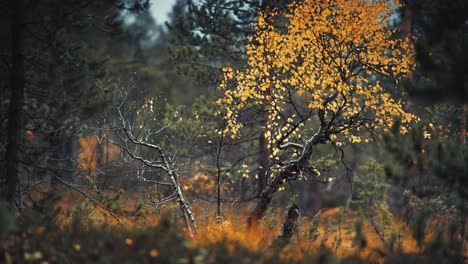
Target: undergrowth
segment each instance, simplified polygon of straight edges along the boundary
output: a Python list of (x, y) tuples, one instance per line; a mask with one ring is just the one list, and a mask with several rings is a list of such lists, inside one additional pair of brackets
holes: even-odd
[[(198, 235), (192, 237), (183, 230), (183, 226), (175, 215), (169, 210), (157, 216), (156, 224), (134, 225), (126, 225), (126, 229), (114, 222), (95, 221), (94, 208), (90, 203), (82, 202), (72, 210), (67, 210), (68, 218), (63, 217), (64, 209), (60, 207), (60, 200), (57, 195), (48, 194), (37, 200), (14, 218), (9, 216), (7, 211), (2, 208), (0, 233), (4, 235), (2, 260), (7, 263), (260, 263), (463, 263), (462, 240), (455, 224), (443, 224), (434, 220), (421, 220), (424, 215), (417, 216), (411, 224), (406, 225), (398, 221), (394, 221), (394, 227), (386, 230), (391, 234), (383, 241), (366, 222), (351, 212), (347, 212), (340, 208), (334, 211), (321, 211), (311, 218), (301, 217), (292, 241), (283, 248), (276, 248), (273, 243), (279, 234), (279, 224), (284, 216), (278, 211), (272, 210), (257, 230), (247, 232), (245, 228), (245, 213), (227, 209), (223, 221), (218, 223), (215, 217), (200, 219)], [(156, 217), (146, 214), (141, 216), (145, 218)]]

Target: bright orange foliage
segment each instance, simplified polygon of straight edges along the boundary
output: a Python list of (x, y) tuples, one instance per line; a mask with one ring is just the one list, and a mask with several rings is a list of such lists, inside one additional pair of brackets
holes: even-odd
[(78, 157), (79, 165), (79, 169), (83, 171), (86, 175), (95, 177), (98, 164), (98, 149), (100, 143), (101, 145), (101, 149), (103, 156), (102, 158), (106, 157), (111, 161), (118, 159), (120, 151), (118, 147), (112, 144), (103, 144), (99, 142), (96, 135), (89, 135), (78, 138), (80, 148)]
[[(356, 234), (348, 229), (357, 218), (351, 210), (343, 211), (339, 208), (332, 208), (322, 212), (317, 232), (318, 237), (314, 240), (307, 236), (310, 231), (312, 219), (304, 216), (300, 218), (300, 225), (291, 242), (279, 252), (281, 258), (300, 262), (307, 255), (319, 254), (321, 243), (340, 257), (346, 257), (356, 255), (365, 260), (383, 262), (383, 257), (377, 252), (385, 250), (385, 245), (368, 223), (364, 223), (363, 232), (367, 241), (367, 248), (361, 249), (352, 243)], [(278, 212), (273, 214), (255, 229), (247, 232), (245, 225), (245, 212), (230, 208), (225, 208), (223, 221), (219, 224), (215, 217), (201, 221), (198, 235), (194, 237), (189, 237), (195, 245), (205, 247), (215, 243), (224, 243), (231, 254), (235, 254), (234, 247), (236, 243), (254, 251), (272, 253), (270, 247), (274, 240), (279, 236), (281, 225), (277, 223), (268, 223), (274, 219), (281, 223), (285, 216)], [(411, 228), (403, 221), (395, 218), (395, 224), (391, 231), (399, 235), (398, 242), (403, 252), (410, 253), (416, 253), (420, 251), (416, 241), (411, 234)], [(350, 221), (346, 224), (342, 223), (341, 231), (328, 225), (334, 221), (339, 218), (340, 213), (346, 215)], [(425, 231), (428, 241), (432, 239), (431, 230), (435, 230), (438, 225), (443, 225), (443, 221), (434, 219)], [(342, 240), (338, 247), (333, 243), (339, 236)]]
[[(295, 233), (291, 243), (279, 252), (281, 258), (299, 261), (309, 254), (318, 254), (321, 242), (339, 256), (343, 257), (357, 255), (366, 260), (383, 262), (383, 257), (378, 252), (384, 250), (385, 246), (368, 222), (363, 224), (363, 232), (367, 241), (367, 248), (361, 249), (352, 243), (355, 236), (354, 232), (348, 232), (349, 228), (358, 216), (350, 210), (344, 211), (339, 208), (332, 208), (321, 212), (317, 233), (317, 237), (314, 241), (308, 235), (311, 231), (312, 217), (300, 216), (298, 229)], [(213, 217), (201, 218), (198, 236), (192, 236), (187, 232), (187, 239), (193, 242), (195, 246), (208, 247), (215, 243), (224, 243), (230, 253), (236, 254), (236, 245), (238, 244), (251, 250), (269, 254), (273, 252), (270, 247), (273, 242), (281, 232), (280, 228), (285, 216), (281, 210), (272, 213), (256, 229), (246, 232), (245, 219), (248, 212), (231, 207), (225, 207), (223, 211), (223, 220), (220, 224), (212, 211), (207, 211), (207, 205), (200, 202), (194, 208), (198, 215), (213, 215)], [(398, 237), (398, 242), (401, 246), (402, 251), (408, 253), (418, 253), (421, 249), (411, 234), (411, 228), (403, 221), (396, 218), (392, 230)], [(64, 199), (58, 204), (63, 210), (60, 219), (64, 227), (70, 224), (70, 216), (65, 211), (74, 211), (77, 201), (83, 201), (85, 198), (75, 192), (63, 191)], [(108, 212), (97, 206), (93, 206), (93, 211), (85, 220), (96, 224), (113, 225), (118, 226), (119, 224)], [(119, 217), (128, 228), (141, 228), (157, 225), (161, 216), (152, 214), (144, 222), (136, 221), (126, 217)], [(439, 226), (449, 225), (442, 219), (433, 218), (426, 229), (426, 241), (432, 240), (434, 231)], [(337, 226), (334, 222), (339, 218), (339, 214), (347, 215), (349, 222), (342, 223), (341, 232), (329, 225)], [(135, 245), (135, 240), (131, 237), (125, 237), (121, 243), (127, 246)], [(152, 257), (158, 256), (160, 252), (156, 249), (152, 249), (147, 253)], [(338, 247), (334, 246), (333, 241), (340, 235), (342, 241)], [(81, 244), (73, 244), (74, 251), (81, 251)], [(163, 212), (179, 211), (175, 208), (165, 208)], [(39, 233), (44, 232), (43, 227), (38, 227), (35, 231)], [(132, 204), (127, 204), (131, 212)]]
[[(268, 111), (267, 137), (274, 156), (279, 153), (278, 143), (302, 142), (301, 136), (308, 135), (306, 123), (317, 118), (320, 110), (325, 111), (326, 119), (333, 120), (329, 135), (331, 140), (338, 142), (358, 142), (362, 140), (357, 133), (360, 129), (379, 130), (391, 126), (395, 117), (400, 117), (404, 125), (415, 119), (413, 115), (405, 112), (401, 102), (394, 99), (382, 86), (377, 77), (398, 83), (413, 66), (413, 51), (409, 39), (396, 38), (397, 29), (389, 28), (388, 23), (396, 5), (393, 1), (371, 0), (304, 0), (290, 5), (290, 11), (286, 14), (260, 14), (256, 28), (256, 34), (250, 38), (250, 44), (245, 47), (248, 57), (248, 66), (237, 71), (228, 66), (224, 68), (224, 74), (220, 87), (224, 92), (224, 97), (218, 100), (218, 104), (226, 109), (225, 118), (228, 124), (225, 133), (231, 133), (234, 138), (243, 124), (239, 120), (239, 111), (250, 105), (257, 106)], [(288, 22), (280, 25), (276, 19), (284, 16)], [(406, 133), (406, 129), (403, 125), (401, 133)]]

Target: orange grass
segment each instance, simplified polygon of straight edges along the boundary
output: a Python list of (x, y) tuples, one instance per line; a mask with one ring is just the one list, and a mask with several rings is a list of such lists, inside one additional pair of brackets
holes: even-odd
[[(319, 253), (321, 243), (340, 257), (357, 256), (364, 260), (369, 260), (383, 262), (383, 256), (377, 252), (384, 252), (385, 246), (372, 227), (364, 221), (363, 230), (368, 246), (362, 250), (353, 244), (354, 233), (350, 227), (356, 219), (352, 211), (343, 212), (338, 208), (332, 208), (325, 211), (321, 214), (317, 240), (313, 241), (307, 236), (310, 230), (312, 219), (304, 216), (299, 219), (299, 227), (289, 245), (282, 249), (279, 254), (282, 259), (297, 261), (301, 260), (307, 255), (315, 255)], [(234, 254), (235, 246), (237, 244), (256, 252), (263, 252), (263, 254), (271, 254), (271, 245), (280, 234), (283, 220), (287, 210), (278, 209), (272, 210), (256, 228), (246, 232), (246, 221), (249, 210), (248, 206), (242, 209), (225, 206), (223, 210), (223, 216), (221, 222), (215, 217), (214, 208), (207, 207), (203, 202), (197, 201), (194, 210), (198, 220), (198, 235), (192, 237), (187, 233), (187, 237), (196, 247), (207, 247), (215, 243), (224, 243), (230, 253)], [(80, 194), (69, 190), (62, 190), (61, 193), (64, 198), (57, 204), (62, 210), (59, 219), (63, 227), (70, 224), (71, 216), (76, 209), (78, 204), (85, 202), (86, 198)], [(417, 254), (421, 251), (416, 241), (412, 236), (410, 227), (400, 219), (395, 219), (392, 231), (398, 235), (401, 252)], [(147, 226), (157, 226), (161, 214), (152, 213), (135, 218), (116, 215), (127, 228), (139, 228)], [(89, 202), (87, 206), (93, 210), (85, 219), (95, 224), (116, 225), (120, 224), (108, 211)], [(431, 219), (426, 229), (426, 240), (432, 239), (438, 226), (443, 225), (443, 221), (436, 219)], [(329, 230), (331, 225), (336, 225), (335, 221), (340, 213), (345, 213), (350, 221), (342, 224), (340, 231)], [(129, 200), (125, 202), (125, 210), (132, 211), (137, 204), (133, 200)], [(341, 236), (341, 243), (337, 246), (333, 243), (338, 236)], [(169, 206), (164, 211), (179, 210), (174, 206)], [(145, 207), (150, 212), (155, 211), (151, 208)]]
[[(312, 219), (308, 217), (301, 217), (300, 222), (300, 226), (289, 245), (282, 249), (279, 256), (283, 259), (298, 261), (301, 260), (307, 255), (315, 255), (319, 253), (321, 241), (327, 236), (324, 245), (340, 257), (346, 257), (356, 255), (363, 259), (368, 260), (383, 262), (383, 256), (377, 252), (384, 252), (385, 246), (374, 230), (369, 224), (364, 222), (363, 230), (367, 243), (367, 248), (361, 249), (354, 245), (353, 246), (354, 232), (348, 232), (353, 228), (348, 228), (355, 220), (352, 212), (345, 212), (348, 216), (350, 221), (342, 226), (341, 231), (326, 231), (327, 227), (326, 223), (337, 217), (340, 210), (339, 208), (333, 208), (323, 212), (318, 230), (319, 237), (314, 241), (307, 237), (310, 227)], [(239, 244), (254, 251), (262, 251), (267, 253), (272, 251), (270, 246), (275, 239), (280, 235), (280, 231), (286, 210), (284, 213), (277, 212), (266, 217), (275, 218), (275, 225), (268, 224), (269, 219), (266, 219), (254, 230), (247, 232), (245, 224), (248, 210), (241, 210), (230, 208), (225, 208), (223, 219), (219, 224), (215, 216), (199, 222), (199, 235), (195, 237), (191, 238), (195, 245), (202, 246), (207, 246), (213, 243), (225, 243), (229, 249), (229, 245), (234, 242)], [(398, 237), (401, 250), (406, 253), (417, 253), (422, 252), (416, 241), (412, 236), (410, 227), (404, 221), (397, 219), (392, 230)], [(437, 219), (433, 219), (426, 229), (426, 240), (430, 240), (433, 236), (434, 227), (441, 224)], [(334, 245), (334, 240), (340, 235), (342, 241), (338, 246)]]

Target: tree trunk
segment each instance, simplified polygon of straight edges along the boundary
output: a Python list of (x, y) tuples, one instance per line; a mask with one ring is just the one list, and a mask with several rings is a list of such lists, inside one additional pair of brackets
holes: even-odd
[[(412, 34), (413, 22), (412, 24), (413, 18), (413, 12), (411, 4), (411, 1), (407, 1), (404, 11), (403, 22), (402, 20), (401, 29), (403, 37), (404, 38), (410, 38)], [(407, 76), (411, 83), (413, 83), (414, 79), (414, 73), (412, 69), (410, 69), (407, 74)]]
[(299, 212), (299, 207), (295, 204), (293, 204), (288, 211), (287, 217), (286, 218), (283, 224), (281, 235), (279, 236), (273, 246), (274, 247), (282, 248), (286, 246), (290, 241), (294, 233), (294, 229), (299, 218), (300, 213)]
[(10, 26), (12, 39), (11, 40), (11, 52), (12, 66), (10, 72), (10, 91), (11, 91), (8, 115), (6, 157), (5, 155), (6, 165), (6, 170), (5, 185), (3, 191), (3, 197), (13, 209), (17, 196), (17, 188), (19, 183), (18, 166), (19, 147), (22, 139), (23, 115), (22, 111), (24, 99), (24, 59), (23, 55), (24, 37), (24, 13), (23, 0), (11, 0), (8, 2), (10, 13), (11, 24)]
[(466, 116), (468, 109), (467, 105), (463, 105), (461, 110), (460, 121), (460, 141), (462, 145), (465, 145), (466, 143), (466, 133), (467, 135), (466, 128)]
[(265, 215), (274, 193), (276, 192), (281, 185), (290, 180), (298, 178), (297, 176), (303, 168), (307, 167), (308, 162), (312, 156), (313, 147), (319, 143), (324, 135), (325, 126), (322, 125), (318, 131), (307, 141), (300, 156), (295, 160), (290, 161), (274, 178), (265, 188), (260, 195), (258, 199), (257, 203), (255, 207), (249, 215), (247, 221), (247, 230), (250, 230), (254, 228), (258, 225), (258, 221), (262, 219)]
[(186, 200), (181, 189), (179, 180), (180, 176), (176, 170), (175, 170), (160, 149), (160, 156), (165, 165), (168, 170), (168, 173), (175, 189), (175, 193), (179, 207), (181, 211), (183, 217), (184, 223), (187, 229), (192, 236), (198, 234), (198, 228), (197, 223), (195, 217)]
[(253, 210), (249, 215), (247, 221), (247, 229), (250, 230), (254, 228), (258, 225), (258, 221), (262, 219), (265, 215), (274, 193), (278, 190), (279, 187), (298, 171), (296, 163), (290, 163), (287, 167), (278, 174), (265, 188), (260, 195), (258, 199), (257, 204)]
[(261, 115), (261, 132), (258, 143), (259, 145), (258, 163), (259, 169), (258, 168), (257, 191), (257, 195), (260, 195), (265, 188), (268, 182), (268, 175), (269, 157), (269, 153), (268, 142), (265, 133), (267, 131), (268, 117), (268, 112), (264, 111)]

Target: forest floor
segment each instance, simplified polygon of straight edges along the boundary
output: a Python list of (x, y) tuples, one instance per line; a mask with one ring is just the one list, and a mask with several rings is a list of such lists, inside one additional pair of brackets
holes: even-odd
[[(191, 234), (184, 230), (182, 223), (178, 217), (178, 210), (169, 206), (156, 212), (147, 206), (139, 205), (129, 198), (123, 199), (118, 192), (111, 196), (92, 201), (82, 195), (71, 190), (61, 191), (61, 199), (55, 199), (56, 195), (45, 196), (49, 198), (30, 197), (36, 201), (27, 206), (35, 209), (26, 212), (22, 218), (18, 218), (16, 232), (9, 236), (4, 243), (6, 263), (76, 263), (80, 261), (87, 263), (129, 263), (273, 263), (308, 263), (312, 262), (325, 263), (354, 263), (358, 262), (393, 263), (402, 259), (409, 260), (438, 260), (429, 258), (426, 245), (431, 244), (438, 234), (436, 230), (449, 230), (443, 219), (431, 219), (424, 227), (424, 241), (418, 242), (414, 237), (414, 229), (409, 223), (398, 218), (392, 220), (386, 227), (366, 221), (358, 221), (358, 213), (340, 208), (325, 209), (313, 217), (301, 216), (296, 226), (292, 240), (285, 246), (276, 246), (275, 242), (280, 234), (285, 212), (285, 208), (273, 207), (257, 227), (252, 230), (246, 231), (247, 208), (224, 206), (222, 219), (215, 217), (215, 208), (207, 203), (198, 202), (194, 209), (198, 222), (198, 231), (196, 235)], [(107, 207), (99, 203), (106, 200)], [(355, 228), (360, 222), (362, 227)], [(455, 239), (461, 241), (461, 236)]]

